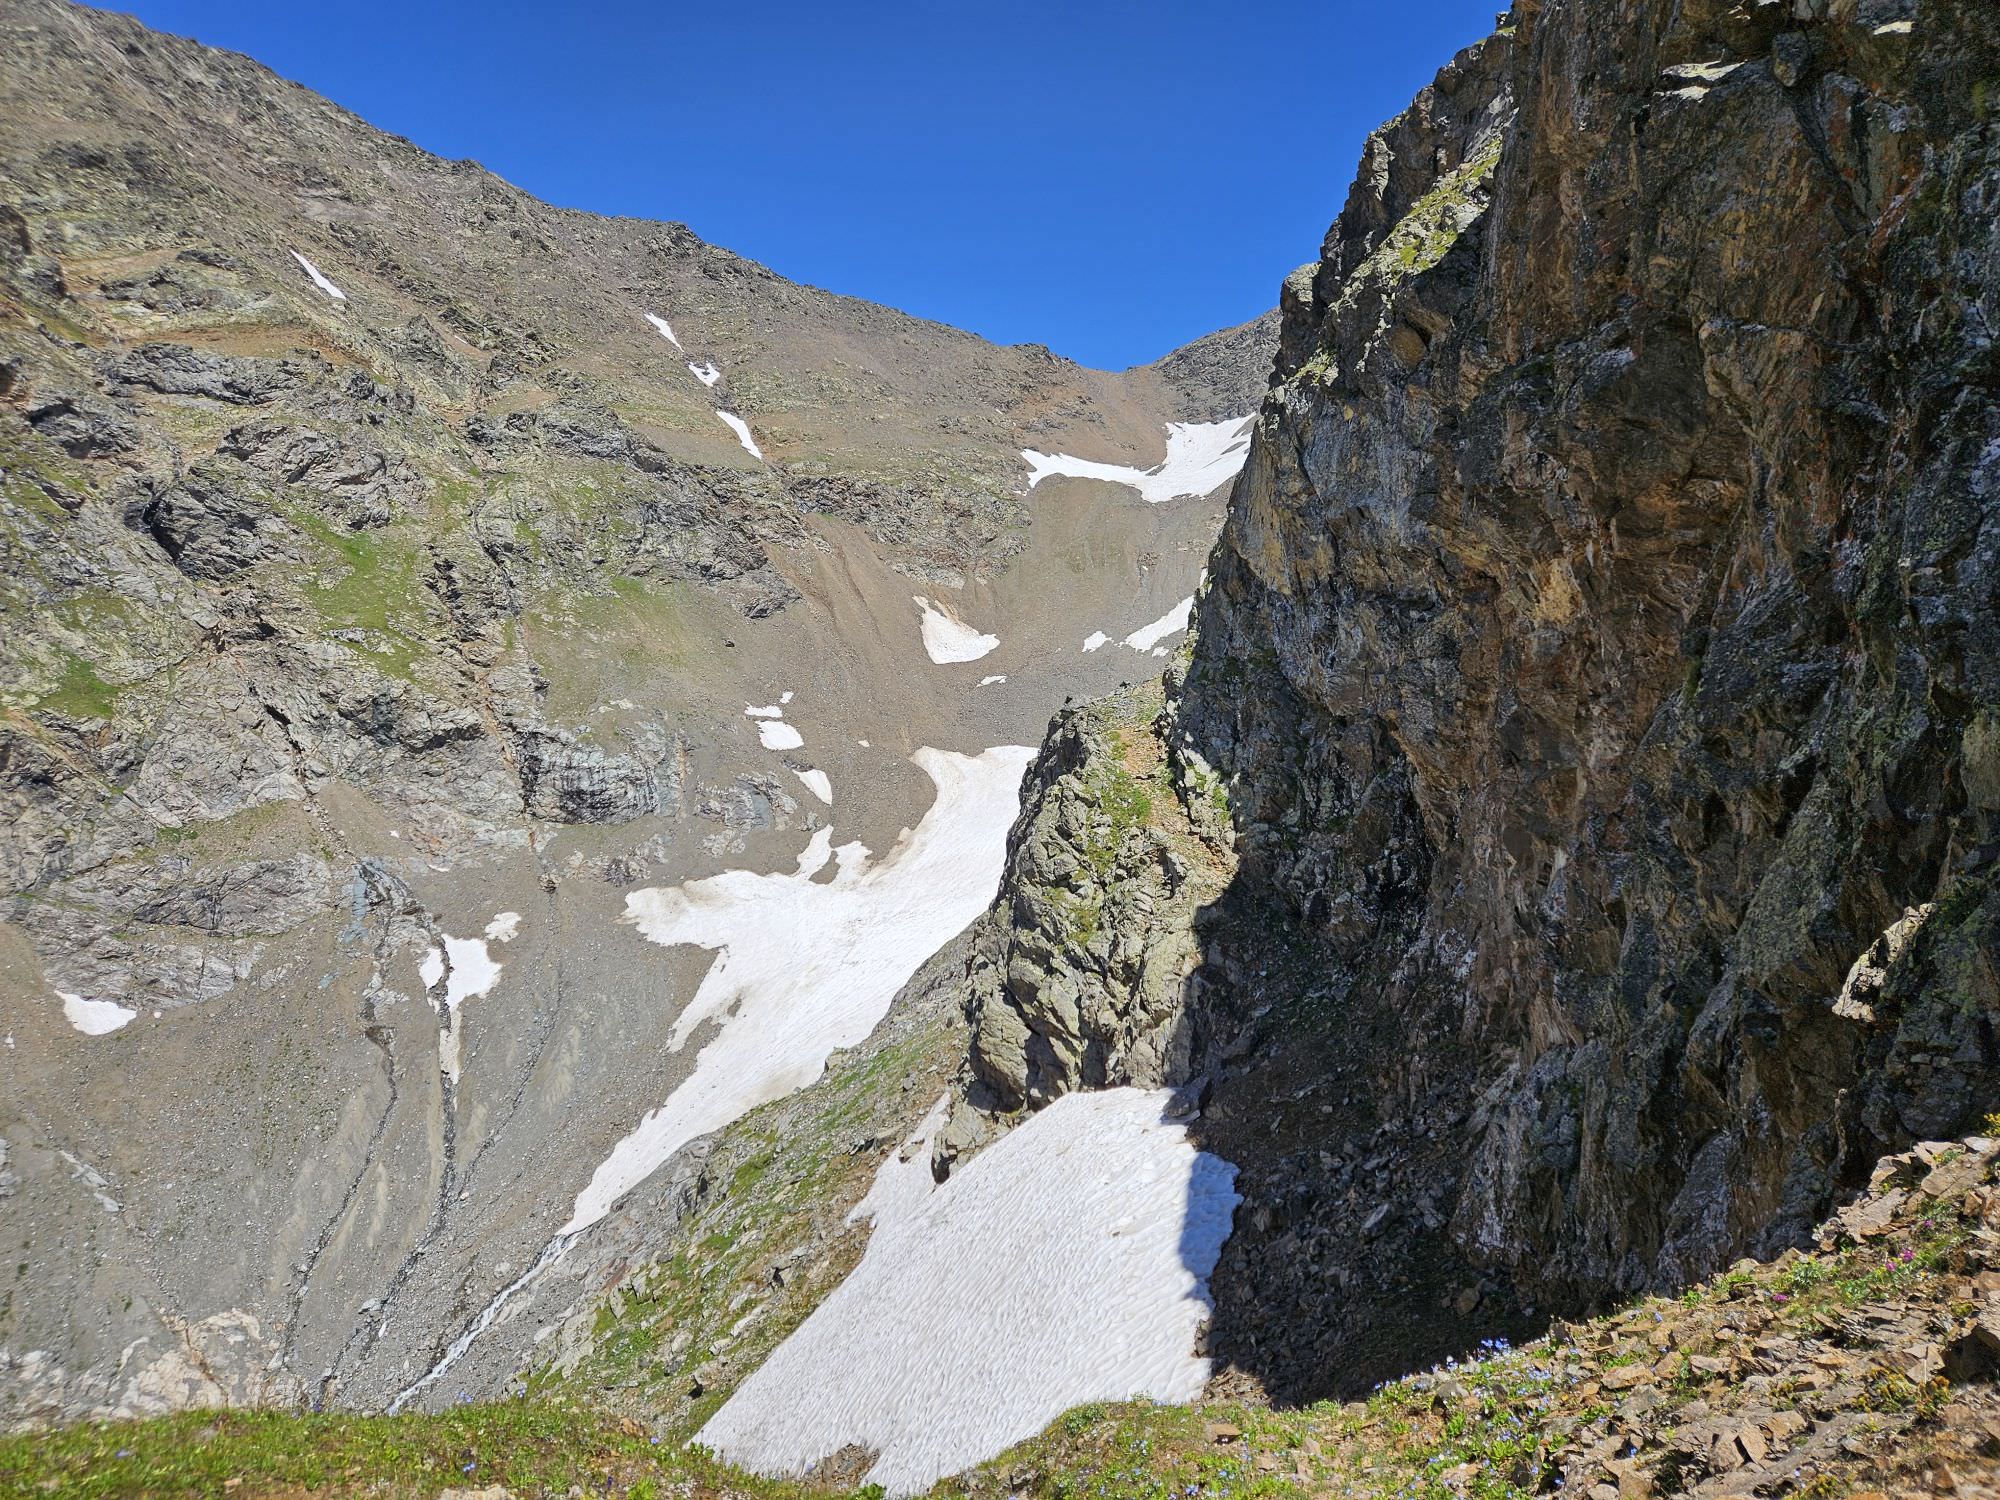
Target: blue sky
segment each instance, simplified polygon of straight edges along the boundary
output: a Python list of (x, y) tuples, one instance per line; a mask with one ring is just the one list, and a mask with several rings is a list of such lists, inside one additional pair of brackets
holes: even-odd
[(795, 280), (877, 300), (1006, 342), (1040, 342), (1084, 363), (1113, 369), (1138, 362), (1271, 306), (1284, 273), (1312, 256), (1345, 195), (1366, 133), (1401, 108), (1453, 52), (1492, 28), (1497, 0), (941, 0), (544, 4), (507, 0), (343, 0), (330, 6), (265, 0), (108, 0), (156, 27), (243, 52), (444, 157), (472, 157), (542, 199), (593, 211), (674, 220)]

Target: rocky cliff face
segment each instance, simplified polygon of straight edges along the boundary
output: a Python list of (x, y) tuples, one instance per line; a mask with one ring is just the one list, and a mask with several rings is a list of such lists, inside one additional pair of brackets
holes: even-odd
[(1195, 903), (1149, 872), (1113, 946), (1162, 962), (1106, 965), (1103, 938), (1049, 922), (1076, 887), (1073, 828), (1118, 824), (1117, 742), (1062, 729), (1044, 753), (971, 999), (975, 1039), (957, 1133), (1107, 1077), (1201, 1081), (1213, 1147), (1243, 1164), (1247, 1202), (1217, 1281), (1216, 1348), (1240, 1375), (1292, 1396), (1366, 1382), (1489, 1332), (1785, 1247), (1884, 1150), (1968, 1128), (2000, 1099), (2000, 841), (2000, 365), (2000, 16), (1979, 0), (1520, 1), (1496, 36), (1453, 61), (1411, 109), (1376, 135), (1319, 260), (1287, 281), (1279, 371), (1197, 608), (1197, 636), (1153, 725), (1177, 821), (1226, 844), (1227, 886)]

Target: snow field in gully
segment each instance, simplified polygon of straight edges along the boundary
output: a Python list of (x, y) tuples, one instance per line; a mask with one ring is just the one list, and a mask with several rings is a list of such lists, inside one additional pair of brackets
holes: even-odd
[[(671, 1032), (669, 1046), (679, 1051), (705, 1022), (719, 1022), (719, 1032), (702, 1046), (688, 1077), (613, 1150), (578, 1197), (564, 1235), (587, 1228), (684, 1144), (818, 1078), (830, 1053), (864, 1041), (914, 972), (985, 909), (998, 885), (1030, 746), (997, 746), (972, 757), (923, 747), (912, 758), (938, 787), (931, 810), (878, 861), (857, 841), (834, 847), (830, 828), (815, 832), (792, 873), (732, 871), (672, 888), (648, 888), (628, 895), (626, 917), (646, 939), (665, 945), (689, 943), (716, 950), (717, 957)], [(817, 879), (831, 862), (836, 868), (831, 880)]]
[(1022, 450), (1022, 457), (1030, 466), (1029, 490), (1053, 476), (1095, 479), (1130, 486), (1148, 503), (1158, 504), (1179, 498), (1205, 496), (1235, 477), (1248, 454), (1250, 416), (1211, 423), (1168, 423), (1167, 454), (1162, 463), (1147, 471), (1130, 466), (1081, 459), (1067, 454), (1045, 454), (1035, 450)]
[(1170, 1092), (1119, 1089), (1063, 1096), (934, 1186), (930, 1140), (946, 1116), (942, 1100), (903, 1149), (885, 1163), (856, 1213), (873, 1216), (876, 1225), (859, 1265), (737, 1391), (701, 1431), (699, 1439), (724, 1457), (766, 1475), (797, 1475), (849, 1444), (879, 1455), (867, 1478), (895, 1495), (911, 1495), (1040, 1431), (1065, 1411), (1092, 1400), (1192, 1401), (1208, 1382), (1209, 1361), (1194, 1351), (1212, 1305), (1207, 1287), (1238, 1202), (1234, 1166), (1191, 1145), (1183, 1124), (1167, 1116)]

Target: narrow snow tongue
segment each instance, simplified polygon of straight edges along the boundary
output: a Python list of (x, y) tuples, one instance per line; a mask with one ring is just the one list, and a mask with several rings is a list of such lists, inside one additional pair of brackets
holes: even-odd
[(1166, 1117), (1171, 1092), (1120, 1089), (1065, 1095), (935, 1186), (930, 1181), (928, 1138), (945, 1116), (935, 1108), (915, 1141), (885, 1163), (861, 1209), (877, 1221), (860, 1264), (719, 1410), (698, 1436), (721, 1456), (768, 1476), (802, 1476), (825, 1457), (854, 1444), (879, 1454), (866, 1480), (898, 1496), (914, 1494), (1041, 1431), (1064, 1411), (1093, 1400), (1193, 1401), (1207, 1384), (1210, 1363), (1195, 1348), (1212, 1308), (1208, 1285), (1238, 1203), (1235, 1166), (1190, 1144), (1183, 1124)]
[(740, 444), (753, 458), (764, 459), (764, 454), (756, 442), (748, 425), (740, 416), (727, 411), (717, 410), (715, 414), (734, 432)]
[(346, 301), (346, 293), (328, 278), (311, 260), (295, 250), (291, 254), (308, 276), (314, 285), (332, 301)]

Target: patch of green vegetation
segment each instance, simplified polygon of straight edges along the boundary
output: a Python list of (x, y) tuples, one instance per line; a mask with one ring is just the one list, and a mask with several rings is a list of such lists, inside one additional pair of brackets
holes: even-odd
[(741, 1195), (754, 1188), (771, 1166), (775, 1156), (773, 1152), (765, 1151), (742, 1163), (731, 1177), (730, 1193)]
[(1939, 934), (1962, 925), (1982, 907), (1990, 887), (1989, 880), (1982, 875), (1955, 875), (1939, 900), (1935, 911), (1926, 925), (1933, 934)]
[(480, 486), (474, 481), (456, 476), (434, 477), (430, 508), (433, 527), (440, 531), (447, 530), (469, 518), (481, 494)]
[[(723, 1376), (704, 1373), (701, 1394), (673, 1410), (664, 1432), (676, 1441), (693, 1434), (722, 1403), (740, 1378), (804, 1320), (845, 1273), (862, 1237), (847, 1235), (843, 1214), (876, 1169), (879, 1152), (857, 1152), (856, 1141), (879, 1135), (888, 1120), (902, 1126), (909, 1079), (940, 1072), (962, 1043), (962, 1033), (942, 1022), (863, 1058), (836, 1067), (813, 1089), (808, 1109), (797, 1098), (762, 1107), (728, 1129), (711, 1161), (729, 1186), (690, 1218), (660, 1260), (636, 1272), (594, 1311), (589, 1353), (572, 1370), (540, 1369), (529, 1379), (529, 1393), (635, 1387), (661, 1394), (648, 1405), (670, 1407), (686, 1394), (689, 1377), (727, 1349)], [(809, 1273), (794, 1262), (816, 1233), (832, 1257), (819, 1256)]]
[(82, 719), (109, 719), (115, 711), (119, 689), (102, 678), (90, 662), (72, 653), (63, 653), (63, 674), (51, 689), (39, 696), (34, 705), (38, 711)]
[(51, 1432), (0, 1437), (0, 1494), (54, 1493), (83, 1500), (114, 1497), (222, 1495), (304, 1491), (435, 1495), (444, 1487), (480, 1488), (498, 1484), (519, 1495), (612, 1494), (636, 1498), (660, 1493), (769, 1500), (827, 1492), (802, 1485), (762, 1480), (727, 1467), (703, 1453), (659, 1441), (638, 1426), (574, 1404), (522, 1402), (467, 1406), (437, 1415), (361, 1416), (260, 1411), (188, 1412), (142, 1421), (88, 1423)]
[(687, 623), (696, 585), (673, 582), (656, 582), (618, 574), (602, 574), (596, 580), (610, 592), (588, 592), (574, 585), (545, 588), (535, 596), (524, 624), (525, 645), (543, 665), (549, 683), (548, 711), (557, 718), (579, 719), (595, 710), (607, 697), (618, 696), (653, 678), (688, 666), (687, 645), (693, 633)]
[(1464, 230), (1460, 218), (1476, 201), (1498, 163), (1504, 139), (1496, 134), (1457, 168), (1443, 176), (1392, 229), (1377, 256), (1396, 265), (1405, 276), (1421, 273), (1440, 263)]
[[(1344, 300), (1354, 300), (1370, 287), (1386, 294), (1399, 284), (1434, 268), (1444, 259), (1483, 206), (1483, 192), (1502, 154), (1504, 139), (1496, 134), (1454, 170), (1441, 177), (1394, 225), (1374, 252), (1357, 268), (1339, 296)], [(1337, 375), (1334, 350), (1321, 347), (1304, 361), (1294, 379), (1303, 384), (1329, 385)], [(1389, 334), (1390, 340), (1411, 336), (1406, 328)]]
[(1127, 834), (1149, 825), (1153, 809), (1152, 799), (1136, 778), (1113, 758), (1105, 758), (1095, 765), (1087, 785), (1088, 794), (1104, 822), (1092, 828), (1093, 840), (1086, 852), (1099, 876), (1109, 876), (1115, 866), (1117, 853)]
[(154, 837), (150, 853), (200, 857), (270, 839), (287, 819), (297, 815), (298, 804), (285, 800), (275, 800), (254, 806), (223, 819), (160, 828)]
[(135, 611), (130, 601), (112, 590), (103, 588), (80, 589), (50, 609), (53, 617), (68, 628), (82, 634), (108, 631), (129, 634), (135, 617)]
[(44, 443), (0, 432), (0, 495), (9, 505), (48, 519), (67, 519), (68, 513), (50, 494), (50, 487), (80, 497), (94, 493), (95, 486), (81, 472)]
[(389, 675), (411, 679), (415, 663), (432, 649), (424, 626), (426, 616), (419, 579), (421, 537), (404, 527), (359, 532), (341, 527), (302, 507), (284, 507), (288, 519), (314, 539), (328, 556), (305, 584), (306, 598), (328, 630), (357, 632), (362, 639), (344, 642)]

